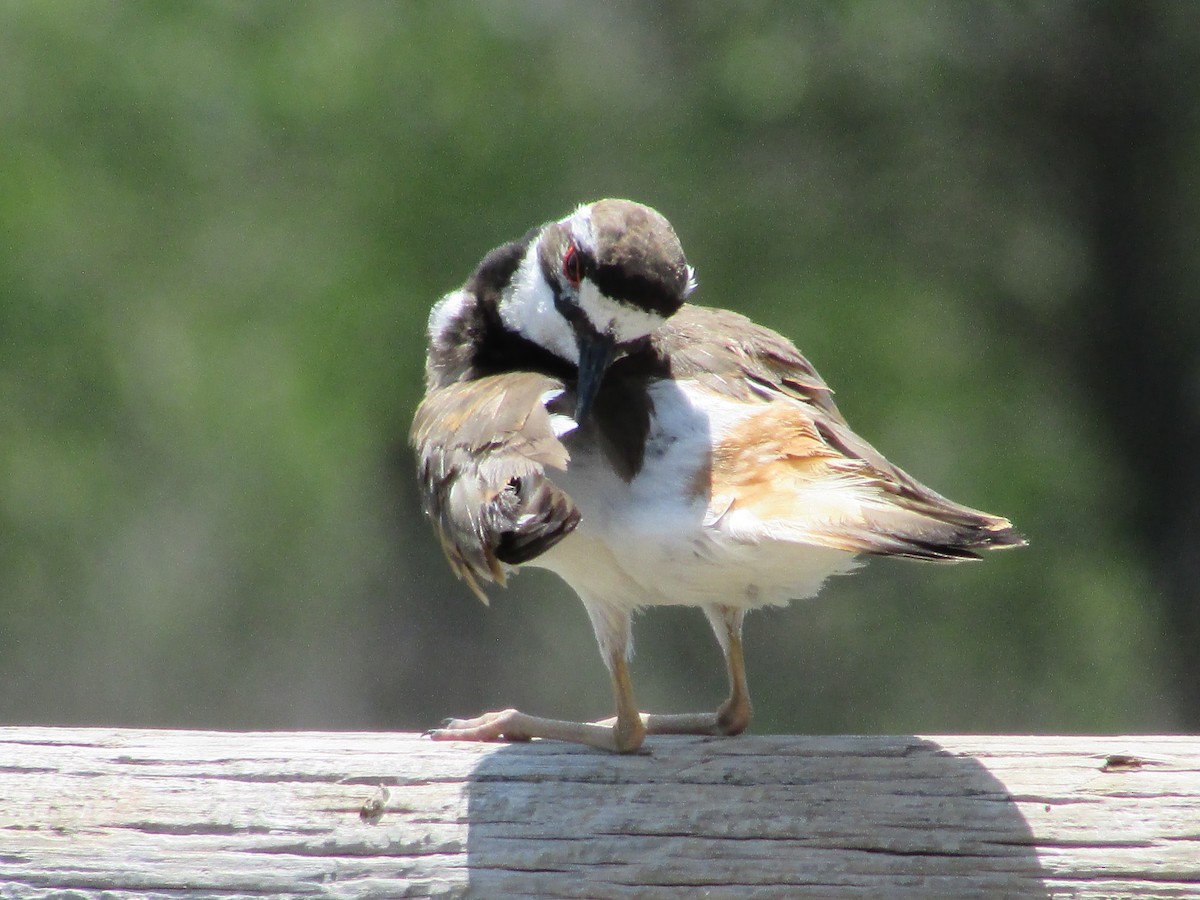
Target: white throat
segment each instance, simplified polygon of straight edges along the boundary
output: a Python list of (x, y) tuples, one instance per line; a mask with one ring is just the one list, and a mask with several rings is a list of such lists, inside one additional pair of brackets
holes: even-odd
[(534, 240), (523, 258), (509, 288), (501, 298), (498, 310), (502, 321), (508, 328), (567, 361), (577, 365), (579, 361), (578, 348), (573, 330), (555, 307), (553, 291), (543, 276), (538, 259), (538, 243)]

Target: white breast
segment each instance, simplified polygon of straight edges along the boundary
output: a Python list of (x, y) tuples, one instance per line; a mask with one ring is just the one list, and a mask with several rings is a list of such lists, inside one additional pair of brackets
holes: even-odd
[(559, 573), (588, 604), (630, 610), (649, 605), (704, 605), (717, 603), (749, 608), (812, 596), (829, 575), (849, 571), (854, 564), (850, 553), (797, 543), (747, 521), (723, 499), (715, 505), (710, 496), (708, 475), (714, 446), (727, 431), (756, 410), (756, 405), (716, 396), (693, 383), (664, 380), (653, 383), (650, 390), (654, 413), (641, 472), (628, 484), (618, 476), (597, 447), (566, 441), (572, 457), (567, 473), (554, 473), (553, 480), (571, 495), (584, 517), (575, 532), (533, 563)]

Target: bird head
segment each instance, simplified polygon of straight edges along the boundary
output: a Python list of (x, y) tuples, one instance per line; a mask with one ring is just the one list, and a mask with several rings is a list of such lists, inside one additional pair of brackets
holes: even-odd
[(653, 209), (630, 201), (609, 199), (579, 207), (571, 216), (543, 227), (529, 249), (499, 303), (499, 314), (507, 327), (577, 367), (576, 421), (581, 422), (587, 417), (608, 367), (658, 328), (681, 307), (694, 285), (694, 276), (671, 224)]

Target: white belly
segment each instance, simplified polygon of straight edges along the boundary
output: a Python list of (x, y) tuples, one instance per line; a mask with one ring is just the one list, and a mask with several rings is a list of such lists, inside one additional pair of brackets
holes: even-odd
[(583, 515), (577, 530), (531, 564), (555, 571), (588, 603), (626, 610), (651, 605), (723, 605), (751, 608), (814, 595), (829, 575), (846, 572), (855, 566), (851, 553), (796, 542), (748, 520), (722, 499), (725, 508), (715, 508), (708, 487), (707, 474), (713, 446), (729, 428), (753, 411), (752, 405), (716, 397), (687, 382), (660, 381), (651, 386), (654, 414), (642, 469), (629, 484), (617, 476), (599, 448), (566, 439), (572, 457), (567, 473), (554, 472), (551, 478), (571, 496)]

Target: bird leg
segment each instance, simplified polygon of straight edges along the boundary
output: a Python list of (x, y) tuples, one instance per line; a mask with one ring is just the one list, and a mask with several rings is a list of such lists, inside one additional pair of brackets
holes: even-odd
[[(739, 734), (748, 726), (752, 716), (752, 709), (745, 670), (741, 633), (745, 610), (721, 605), (704, 608), (724, 653), (730, 687), (729, 698), (713, 713), (660, 714), (640, 713), (640, 720), (647, 734), (682, 734), (728, 736)], [(595, 724), (607, 727), (614, 727), (618, 719), (612, 718)]]
[(514, 709), (490, 712), (472, 719), (449, 719), (439, 728), (432, 730), (426, 734), (433, 740), (495, 741), (524, 741), (536, 738), (552, 739), (582, 744), (614, 752), (629, 753), (637, 751), (643, 742), (646, 729), (634, 698), (624, 647), (610, 653), (608, 661), (618, 716), (603, 722), (576, 722), (531, 716)]
[(751, 720), (752, 710), (745, 670), (741, 634), (744, 610), (728, 606), (717, 605), (704, 608), (725, 656), (730, 689), (730, 695), (715, 713), (661, 714), (639, 713), (634, 697), (625, 646), (619, 642), (606, 653), (618, 715), (599, 722), (576, 722), (531, 716), (514, 709), (491, 712), (472, 719), (449, 719), (439, 728), (427, 733), (434, 740), (494, 741), (522, 741), (538, 738), (560, 740), (623, 753), (635, 752), (640, 748), (646, 734), (736, 735), (745, 730)]
[(723, 605), (715, 605), (704, 608), (724, 653), (730, 688), (730, 695), (715, 713), (673, 714), (642, 714), (642, 721), (648, 734), (671, 734), (736, 735), (745, 730), (753, 716), (745, 669), (741, 633), (745, 610)]

